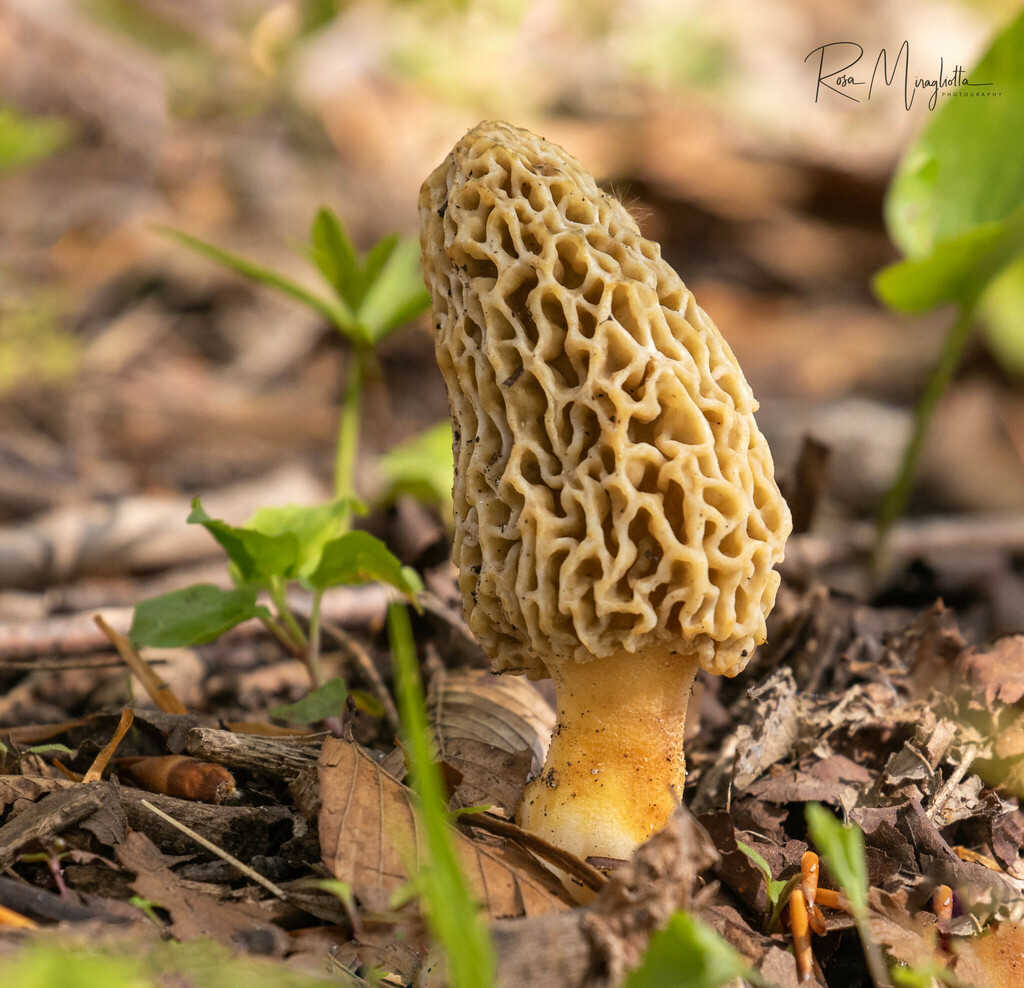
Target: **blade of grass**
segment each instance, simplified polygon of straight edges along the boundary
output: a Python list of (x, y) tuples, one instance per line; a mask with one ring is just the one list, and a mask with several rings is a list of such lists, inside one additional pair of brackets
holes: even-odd
[(406, 747), (411, 766), (413, 786), (419, 797), (431, 863), (420, 876), (427, 907), (428, 923), (446, 955), (448, 979), (455, 988), (490, 988), (494, 983), (495, 960), (492, 946), (456, 856), (448, 823), (440, 771), (432, 756), (428, 738), (428, 720), (411, 626), (405, 605), (394, 601), (388, 608), (388, 631), (395, 667), (396, 690)]

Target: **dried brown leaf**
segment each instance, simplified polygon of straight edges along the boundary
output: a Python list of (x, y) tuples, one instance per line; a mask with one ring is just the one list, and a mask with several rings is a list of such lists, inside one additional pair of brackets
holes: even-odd
[[(413, 806), (412, 793), (386, 772), (356, 744), (329, 738), (324, 744), (319, 763), (322, 807), (319, 828), (323, 859), (336, 877), (351, 884), (356, 893), (391, 892), (402, 886), (428, 859), (423, 830)], [(556, 912), (570, 908), (573, 903), (554, 876), (522, 850), (514, 846), (474, 841), (453, 830), (453, 841), (474, 895), (486, 906), (491, 919)]]
[(512, 818), (521, 803), (533, 756), (529, 748), (513, 754), (482, 742), (467, 738), (461, 738), (450, 742), (445, 749), (444, 762), (459, 771), (461, 778), (454, 792), (454, 804), (461, 807), (487, 805), (504, 810), (507, 817)]
[(937, 932), (934, 915), (923, 911), (913, 912), (909, 907), (907, 891), (902, 889), (894, 893), (872, 888), (868, 890), (871, 927), (873, 934), (893, 958), (912, 966), (923, 965), (936, 960)]
[(241, 902), (225, 903), (199, 888), (196, 883), (188, 883), (179, 878), (169, 867), (170, 862), (144, 834), (132, 830), (114, 850), (122, 865), (137, 875), (132, 887), (139, 895), (158, 904), (171, 914), (171, 932), (179, 941), (209, 937), (226, 944), (248, 943), (257, 952), (283, 954), (286, 944), (285, 934), (265, 917), (255, 904)]
[(60, 778), (51, 779), (34, 776), (0, 775), (0, 814), (6, 813), (8, 806), (15, 805), (19, 809), (24, 807), (24, 803), (18, 806), (19, 802), (34, 803), (51, 793), (61, 791), (75, 785), (68, 780)]
[(733, 771), (733, 785), (741, 790), (760, 777), (775, 763), (788, 759), (802, 733), (803, 706), (798, 695), (795, 681), (789, 668), (779, 670), (763, 684), (750, 691), (748, 697), (755, 709), (754, 723), (741, 725), (737, 730), (738, 752)]
[(1009, 705), (1016, 704), (1024, 695), (1024, 634), (1004, 637), (986, 651), (970, 650), (963, 654), (959, 663), (959, 671), (963, 680), (982, 690), (989, 706), (996, 701)]
[(497, 676), (483, 670), (465, 669), (436, 675), (431, 683), (428, 701), (431, 716), (445, 761), (450, 746), (463, 739), (481, 742), (505, 752), (515, 754), (528, 748), (532, 753), (532, 772), (537, 773), (543, 764), (555, 722), (555, 713), (538, 690), (527, 680), (519, 676)]

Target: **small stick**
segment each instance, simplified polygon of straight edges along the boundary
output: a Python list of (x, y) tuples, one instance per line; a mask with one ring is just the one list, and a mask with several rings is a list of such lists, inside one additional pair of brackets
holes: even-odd
[(460, 816), (457, 822), (463, 825), (481, 829), (493, 834), (513, 840), (532, 853), (565, 872), (593, 891), (600, 891), (609, 879), (597, 869), (573, 855), (551, 844), (542, 838), (515, 825), (486, 813), (474, 813)]
[(936, 793), (931, 805), (925, 813), (928, 818), (933, 819), (940, 811), (956, 787), (964, 778), (978, 754), (978, 747), (972, 743), (965, 746), (961, 760), (949, 778)]
[(159, 677), (131, 644), (128, 638), (110, 626), (101, 614), (93, 616), (96, 624), (117, 650), (124, 662), (139, 680), (151, 698), (163, 712), (175, 714), (186, 714), (187, 710), (168, 684)]
[(100, 781), (103, 772), (134, 720), (134, 711), (128, 708), (123, 708), (119, 723), (110, 741), (97, 755), (92, 764), (83, 777), (82, 782)]
[(139, 802), (165, 821), (190, 837), (199, 844), (231, 865), (248, 878), (266, 889), (281, 900), (287, 901), (286, 893), (277, 885), (233, 856), (161, 810), (147, 800), (143, 799)]
[(268, 738), (236, 734), (211, 728), (190, 729), (186, 739), (186, 750), (193, 756), (233, 768), (253, 772), (270, 778), (289, 782), (316, 765), (320, 749), (320, 745), (308, 745)]

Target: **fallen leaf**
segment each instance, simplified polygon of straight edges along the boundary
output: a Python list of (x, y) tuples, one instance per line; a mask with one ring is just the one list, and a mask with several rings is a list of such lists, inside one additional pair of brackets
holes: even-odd
[(734, 766), (733, 785), (742, 791), (759, 778), (773, 765), (790, 757), (797, 741), (802, 735), (802, 706), (792, 673), (787, 667), (778, 670), (765, 682), (749, 692), (748, 697), (756, 712), (752, 723), (740, 725), (736, 732), (739, 753)]
[(502, 809), (508, 818), (514, 818), (523, 797), (523, 792), (528, 779), (533, 755), (529, 749), (511, 753), (482, 742), (467, 738), (459, 738), (446, 745), (443, 755), (444, 762), (457, 770), (462, 775), (454, 793), (454, 804), (460, 807), (487, 805)]
[(461, 739), (474, 740), (512, 754), (528, 749), (532, 752), (532, 771), (535, 775), (543, 765), (555, 720), (555, 713), (537, 689), (525, 678), (518, 676), (498, 676), (482, 670), (466, 669), (442, 673), (434, 677), (430, 685), (428, 700), (429, 712), (441, 746), (441, 755), (447, 760), (447, 749)]
[[(338, 739), (325, 740), (319, 762), (321, 801), (319, 832), (323, 859), (336, 878), (350, 884), (357, 896), (380, 891), (391, 893), (405, 884), (427, 861), (424, 835), (413, 804), (413, 793), (386, 772), (360, 746)], [(471, 840), (453, 829), (452, 839), (473, 893), (485, 906), (491, 919), (565, 911), (574, 904), (557, 880), (547, 869), (515, 845)]]
[(968, 683), (982, 690), (989, 705), (996, 701), (1009, 705), (1016, 704), (1024, 695), (1024, 635), (1013, 635), (1001, 639), (986, 651), (969, 650), (962, 655), (958, 665), (961, 678)]
[(132, 887), (137, 893), (170, 913), (172, 933), (179, 941), (210, 937), (223, 943), (244, 946), (257, 953), (283, 955), (286, 944), (285, 933), (265, 918), (257, 904), (242, 902), (224, 903), (199, 888), (197, 883), (188, 883), (178, 877), (169, 866), (170, 862), (144, 834), (131, 830), (123, 842), (115, 846), (115, 853), (123, 866), (136, 874)]

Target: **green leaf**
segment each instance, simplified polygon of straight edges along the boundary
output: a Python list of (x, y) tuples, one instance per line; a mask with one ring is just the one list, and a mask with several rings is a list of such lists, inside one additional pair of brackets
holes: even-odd
[(423, 587), (415, 571), (403, 566), (381, 541), (365, 532), (353, 531), (324, 544), (319, 564), (313, 573), (306, 578), (315, 589), (324, 589), (329, 586), (376, 581), (392, 585), (412, 598)]
[(4, 984), (10, 988), (54, 988), (58, 986), (74, 986), (78, 988), (141, 988), (151, 982), (143, 974), (141, 961), (136, 958), (109, 956), (61, 946), (47, 941), (28, 942), (25, 952), (14, 960), (4, 959)]
[(349, 912), (355, 913), (357, 908), (355, 897), (350, 884), (337, 879), (317, 879), (308, 881), (308, 886), (335, 895), (344, 905)]
[(129, 635), (131, 643), (136, 647), (182, 647), (201, 644), (211, 641), (238, 624), (253, 617), (270, 617), (269, 609), (256, 603), (256, 592), (250, 589), (223, 590), (211, 584), (198, 584), (142, 601), (136, 605)]
[(400, 237), (396, 234), (391, 234), (382, 238), (370, 248), (366, 255), (364, 266), (364, 289), (377, 280), (381, 271), (400, 243)]
[(385, 710), (382, 703), (374, 695), (363, 690), (356, 689), (349, 692), (355, 707), (359, 710), (368, 715), (376, 718), (380, 718), (384, 716)]
[(806, 809), (806, 818), (808, 829), (813, 841), (823, 856), (830, 870), (844, 891), (854, 916), (862, 919), (867, 913), (868, 876), (864, 851), (863, 833), (857, 825), (842, 825), (832, 813), (817, 803), (808, 803)]
[(359, 260), (356, 250), (337, 215), (329, 208), (321, 208), (317, 213), (311, 228), (312, 258), (323, 275), (342, 299), (354, 310), (352, 292), (361, 285), (362, 277)]
[(71, 136), (71, 127), (63, 119), (25, 117), (5, 107), (0, 107), (0, 174), (25, 166), (50, 155), (68, 143)]
[(436, 507), (447, 522), (452, 521), (452, 504), (451, 495), (454, 479), (454, 469), (452, 453), (452, 436), (450, 423), (445, 420), (393, 448), (378, 460), (378, 468), (387, 483), (387, 498), (391, 499), (400, 494), (410, 494), (422, 502)]
[(355, 497), (345, 497), (320, 505), (290, 505), (260, 508), (245, 523), (244, 528), (274, 538), (290, 535), (296, 539), (297, 551), (294, 563), (288, 570), (279, 573), (286, 578), (294, 578), (306, 576), (317, 568), (325, 544), (342, 533), (349, 515), (353, 510), (361, 514), (366, 512), (365, 505)]
[(979, 302), (978, 311), (983, 321), (984, 333), (991, 351), (1007, 372), (1024, 377), (1024, 256), (1006, 267), (988, 286)]
[(933, 961), (909, 967), (894, 963), (890, 968), (890, 972), (895, 988), (934, 988), (935, 984), (953, 986), (960, 988), (970, 988), (963, 982), (944, 964), (937, 961)]
[(284, 532), (280, 534), (267, 534), (250, 528), (233, 526), (223, 521), (212, 519), (202, 507), (200, 497), (195, 497), (192, 502), (192, 508), (186, 523), (203, 525), (223, 548), (236, 567), (242, 580), (247, 583), (262, 583), (273, 577), (283, 577), (295, 571), (299, 558), (299, 540), (293, 532)]
[(762, 872), (767, 883), (772, 881), (772, 874), (770, 866), (764, 857), (754, 849), (745, 843), (738, 840), (736, 842), (738, 849), (748, 857)]
[(338, 300), (326, 299), (312, 292), (278, 272), (179, 230), (164, 226), (157, 226), (158, 230), (200, 254), (252, 280), (276, 289), (311, 308), (332, 323), (347, 336), (351, 336), (356, 332), (352, 315)]
[(337, 716), (343, 712), (348, 691), (345, 681), (340, 678), (334, 678), (308, 693), (305, 697), (294, 703), (275, 707), (268, 712), (272, 717), (300, 724), (315, 724), (329, 717)]
[(764, 876), (766, 885), (766, 917), (770, 927), (773, 914), (779, 902), (789, 883), (785, 880), (773, 880), (770, 866), (764, 857), (753, 848), (741, 841), (736, 840), (737, 847), (757, 866)]
[(715, 932), (685, 912), (674, 913), (665, 928), (654, 934), (644, 957), (639, 966), (629, 973), (624, 983), (624, 988), (717, 988), (747, 974), (749, 966), (744, 958)]
[(72, 754), (72, 750), (65, 745), (60, 743), (47, 743), (32, 746), (27, 749), (28, 753), (40, 755), (45, 754)]
[(970, 307), (989, 283), (1024, 247), (1024, 206), (1005, 221), (995, 221), (979, 225), (952, 239), (940, 242), (927, 257), (904, 260), (889, 266), (875, 275), (873, 286), (878, 297), (891, 307), (909, 313), (923, 312), (942, 304), (955, 303)]
[[(1005, 219), (1024, 202), (1024, 157), (1020, 152), (1020, 136), (1024, 131), (1024, 100), (1019, 89), (1024, 83), (1024, 10), (997, 35), (985, 55), (966, 78), (973, 83), (992, 83), (990, 87), (961, 86), (956, 95), (947, 96), (934, 118), (903, 157), (885, 200), (885, 217), (891, 236), (907, 257), (917, 257), (929, 255), (941, 242), (956, 238), (979, 225)], [(974, 96), (989, 90), (1002, 95)]]
[(366, 327), (373, 342), (379, 342), (395, 329), (409, 321), (429, 307), (430, 297), (424, 285), (419, 264), (419, 246), (415, 239), (410, 238), (399, 241), (388, 256), (378, 274), (368, 285), (366, 293), (357, 310), (357, 319)]
[(428, 721), (411, 626), (405, 606), (393, 602), (388, 608), (388, 629), (394, 663), (396, 692), (413, 785), (418, 796), (430, 862), (417, 877), (417, 884), (424, 896), (429, 927), (445, 951), (448, 981), (455, 988), (491, 988), (494, 983), (495, 959), (489, 937), (459, 864), (452, 840), (452, 831), (448, 823), (442, 778), (428, 739)]

